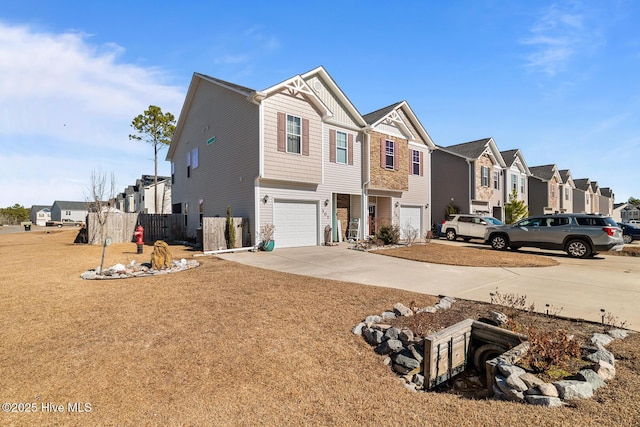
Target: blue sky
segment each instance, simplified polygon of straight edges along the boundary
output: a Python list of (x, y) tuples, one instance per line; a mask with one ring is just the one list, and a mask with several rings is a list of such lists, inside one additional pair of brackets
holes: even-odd
[[(618, 202), (640, 195), (637, 173), (640, 145), (640, 2), (633, 0), (549, 1), (484, 0), (379, 2), (375, 1), (308, 2), (218, 1), (114, 1), (104, 2), (7, 0), (0, 9), (0, 189), (0, 206), (50, 204), (57, 200), (86, 200), (93, 170), (114, 174), (118, 192), (144, 174), (153, 174), (152, 147), (128, 138), (131, 120), (152, 104), (178, 116), (193, 72), (199, 72), (259, 90), (323, 65), (363, 115), (401, 100), (407, 100), (436, 144), (445, 146), (492, 136), (501, 150), (520, 148), (529, 166), (554, 163), (577, 178), (588, 178), (613, 189)], [(167, 175), (170, 170), (162, 152), (159, 173)]]

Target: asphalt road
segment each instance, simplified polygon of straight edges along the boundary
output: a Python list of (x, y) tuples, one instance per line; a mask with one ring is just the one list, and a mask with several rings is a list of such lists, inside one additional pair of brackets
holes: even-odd
[[(417, 262), (353, 250), (345, 243), (338, 246), (276, 249), (272, 252), (240, 252), (216, 255), (221, 258), (257, 267), (309, 276), (403, 289), (433, 295), (445, 295), (479, 301), (490, 301), (490, 294), (498, 289), (501, 294), (510, 293), (527, 296), (527, 303), (534, 303), (537, 311), (544, 312), (548, 303), (552, 312), (558, 312), (562, 316), (599, 322), (602, 318), (601, 308), (617, 319), (617, 323), (626, 322), (625, 327), (640, 332), (640, 258), (626, 256), (599, 255), (591, 259), (572, 259), (559, 252), (530, 251), (559, 260), (560, 265), (552, 267), (522, 268), (490, 268), (450, 266)], [(451, 242), (438, 241), (431, 244), (451, 244)]]

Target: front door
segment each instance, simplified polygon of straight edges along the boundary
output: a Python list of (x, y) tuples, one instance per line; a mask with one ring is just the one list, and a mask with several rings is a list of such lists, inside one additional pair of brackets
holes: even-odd
[(374, 204), (369, 204), (368, 210), (369, 212), (368, 218), (370, 219), (368, 220), (369, 226), (369, 235), (375, 235), (376, 233), (375, 221), (376, 217), (376, 205)]

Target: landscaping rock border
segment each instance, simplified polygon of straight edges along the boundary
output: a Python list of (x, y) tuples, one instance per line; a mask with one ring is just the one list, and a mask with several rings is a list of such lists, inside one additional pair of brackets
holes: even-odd
[(514, 365), (527, 351), (521, 352), (514, 355), (513, 349), (487, 362), (487, 372), (492, 372), (495, 376), (495, 382), (491, 385), (494, 398), (503, 400), (516, 401), (551, 407), (566, 405), (566, 401), (593, 398), (593, 392), (602, 387), (606, 386), (606, 381), (611, 381), (615, 376), (615, 358), (613, 353), (604, 348), (616, 339), (623, 339), (628, 336), (628, 332), (621, 329), (612, 329), (605, 334), (597, 333), (593, 334), (590, 342), (596, 346), (591, 348), (591, 352), (585, 359), (594, 363), (591, 368), (582, 370), (573, 377), (551, 383), (547, 383)]
[(191, 260), (181, 259), (172, 261), (170, 268), (160, 269), (153, 269), (150, 263), (146, 263), (138, 264), (133, 261), (128, 265), (118, 264), (104, 269), (100, 273), (100, 266), (95, 269), (86, 271), (79, 276), (86, 280), (99, 280), (124, 279), (138, 277), (145, 277), (184, 271), (200, 266), (199, 262), (195, 260)]
[[(596, 333), (591, 337), (592, 351), (585, 359), (594, 363), (590, 369), (584, 369), (572, 378), (548, 383), (515, 365), (529, 351), (529, 342), (524, 342), (499, 356), (486, 362), (487, 368), (487, 397), (550, 407), (565, 406), (569, 400), (592, 398), (594, 390), (604, 386), (615, 377), (615, 356), (605, 347), (616, 339), (625, 339), (628, 335), (628, 331), (621, 329), (613, 329), (604, 334)], [(422, 308), (409, 308), (401, 303), (394, 304), (393, 311), (386, 311), (378, 315), (370, 315), (352, 329), (352, 333), (363, 337), (367, 343), (375, 348), (376, 353), (385, 356), (384, 362), (403, 378), (405, 387), (412, 391), (425, 390), (425, 378), (423, 372), (424, 346), (424, 337), (416, 337), (410, 329), (400, 329), (381, 322), (403, 316), (411, 316), (420, 312), (433, 312), (450, 309), (456, 299), (444, 296), (436, 305)], [(471, 381), (479, 381), (474, 376)], [(496, 313), (501, 320), (502, 314)]]
[(403, 316), (412, 316), (418, 313), (427, 312), (432, 313), (437, 311), (450, 309), (456, 299), (446, 296), (433, 306), (408, 308), (401, 303), (396, 303), (391, 311), (386, 311), (378, 315), (370, 315), (352, 329), (352, 333), (362, 336), (368, 344), (375, 347), (376, 354), (385, 355), (384, 363), (388, 365), (404, 379), (406, 389), (413, 391), (424, 390), (423, 360), (424, 356), (424, 337), (415, 337), (414, 332), (407, 328), (400, 329), (381, 322)]

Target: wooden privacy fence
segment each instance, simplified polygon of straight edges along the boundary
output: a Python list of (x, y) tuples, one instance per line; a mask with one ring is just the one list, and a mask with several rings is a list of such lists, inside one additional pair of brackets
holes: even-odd
[[(220, 217), (204, 217), (201, 231), (203, 236), (198, 236), (198, 240), (202, 242), (202, 248), (204, 252), (227, 249), (225, 234), (226, 222), (226, 218)], [(250, 246), (251, 238), (248, 222), (245, 218), (234, 217), (235, 239), (235, 248)]]
[(89, 242), (91, 244), (103, 244), (106, 237), (110, 237), (113, 243), (121, 243), (132, 242), (133, 233), (138, 224), (144, 228), (144, 239), (147, 244), (152, 244), (157, 240), (163, 240), (167, 242), (171, 242), (179, 240), (186, 240), (185, 231), (183, 226), (184, 218), (184, 214), (154, 214), (113, 212), (107, 215), (104, 227), (100, 227), (97, 213), (89, 213), (87, 217), (87, 227)]
[(184, 225), (184, 214), (140, 214), (138, 221), (140, 225), (144, 228), (145, 241), (152, 243), (159, 239), (167, 242), (182, 241), (187, 240), (186, 231)]
[[(110, 237), (113, 243), (121, 243), (132, 242), (133, 233), (138, 224), (144, 228), (144, 240), (146, 244), (152, 244), (159, 239), (167, 242), (184, 241), (190, 240), (186, 233), (184, 225), (184, 214), (160, 214), (126, 213), (114, 212), (107, 215), (105, 225), (101, 228), (98, 219), (97, 213), (90, 213), (87, 217), (87, 224), (89, 243), (94, 244), (103, 244), (106, 237)], [(204, 217), (202, 229), (198, 229), (197, 241), (202, 244), (202, 251), (213, 251), (221, 249), (227, 249), (225, 234), (226, 218), (220, 217)], [(236, 248), (250, 246), (252, 240), (247, 219), (236, 217), (234, 221)]]

